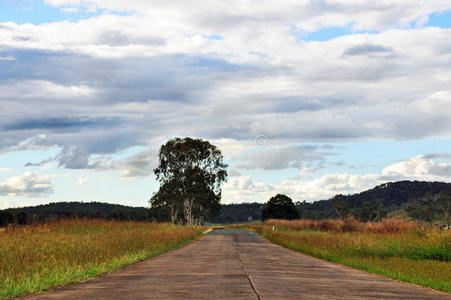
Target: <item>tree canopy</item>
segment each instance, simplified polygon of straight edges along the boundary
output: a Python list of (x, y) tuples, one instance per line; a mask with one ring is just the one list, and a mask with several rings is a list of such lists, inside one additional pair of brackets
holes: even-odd
[(442, 219), (446, 222), (448, 226), (450, 225), (451, 203), (451, 195), (443, 193), (434, 195), (430, 194), (424, 195), (426, 196), (421, 199), (411, 202), (406, 208), (407, 213), (410, 217), (418, 220), (423, 221), (429, 222), (438, 219)]
[(285, 219), (290, 220), (299, 218), (299, 213), (291, 198), (287, 196), (282, 194), (278, 194), (270, 199), (266, 205), (262, 210), (262, 220), (273, 219)]
[(217, 215), (220, 210), (221, 188), (227, 177), (227, 166), (223, 161), (222, 153), (217, 147), (202, 139), (193, 139), (188, 137), (183, 139), (177, 138), (170, 140), (160, 148), (159, 157), (159, 166), (153, 171), (161, 185), (159, 191), (153, 195), (150, 201), (151, 207), (151, 216), (158, 220), (191, 224), (196, 223), (202, 223), (205, 218)]

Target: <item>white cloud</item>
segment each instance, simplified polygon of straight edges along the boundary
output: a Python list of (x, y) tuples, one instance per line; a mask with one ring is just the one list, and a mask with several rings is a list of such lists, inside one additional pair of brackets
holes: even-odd
[(71, 13), (75, 13), (79, 11), (80, 10), (76, 7), (63, 7), (61, 10), (64, 12)]
[[(203, 34), (183, 33), (172, 35), (164, 27), (155, 35), (166, 42), (152, 44), (154, 40), (145, 24), (155, 28), (141, 16), (112, 16), (108, 15), (78, 22), (54, 23), (39, 25), (6, 25), (9, 29), (0, 29), (0, 36), (4, 35), (6, 45), (20, 49), (33, 48), (27, 55), (36, 55), (37, 73), (24, 68), (29, 64), (17, 67), (18, 73), (11, 74), (11, 79), (1, 83), (0, 101), (5, 102), (9, 121), (40, 115), (84, 115), (95, 117), (113, 116), (129, 125), (144, 135), (146, 140), (167, 135), (194, 135), (250, 143), (260, 134), (265, 133), (272, 139), (299, 141), (325, 140), (330, 141), (369, 138), (414, 139), (430, 136), (447, 136), (451, 128), (450, 120), (443, 113), (448, 106), (449, 61), (446, 49), (450, 46), (451, 30), (434, 28), (400, 29), (387, 30), (378, 34), (355, 34), (324, 42), (300, 42), (290, 38), (290, 31), (274, 33), (276, 40), (270, 42), (266, 36), (239, 41), (229, 38), (196, 42)], [(373, 54), (383, 49), (391, 55), (378, 56)], [(144, 120), (152, 120), (152, 126), (144, 127)], [(23, 112), (24, 105), (17, 102), (26, 100), (27, 112)], [(121, 55), (108, 59), (110, 51)], [(184, 47), (184, 39), (193, 47)], [(16, 39), (29, 34), (29, 39)], [(128, 146), (136, 146), (135, 141), (130, 141)], [(124, 41), (123, 45), (117, 44), (114, 40)], [(175, 101), (179, 109), (172, 110)], [(112, 33), (112, 28), (117, 28), (118, 32)], [(79, 68), (84, 72), (73, 72)], [(108, 102), (108, 110), (103, 109)]]
[(401, 161), (388, 166), (382, 170), (382, 176), (390, 180), (408, 179), (417, 180), (440, 181), (451, 181), (451, 162), (447, 163), (440, 163), (433, 160), (424, 155), (422, 155), (406, 160)]
[(359, 1), (336, 0), (322, 1), (280, 1), (276, 3), (269, 0), (263, 0), (258, 2), (217, 0), (205, 1), (192, 1), (188, 3), (183, 1), (164, 1), (132, 0), (127, 2), (112, 0), (46, 0), (47, 3), (57, 6), (85, 6), (89, 8), (108, 9), (106, 10), (136, 12), (141, 15), (147, 16), (157, 23), (163, 22), (167, 23), (172, 22), (175, 29), (182, 24), (188, 25), (190, 29), (205, 27), (223, 31), (245, 26), (250, 27), (267, 23), (272, 26), (287, 22), (294, 25), (301, 30), (309, 31), (324, 27), (352, 25), (355, 30), (372, 30), (384, 28), (388, 26), (408, 26), (413, 22), (422, 23), (426, 21), (429, 14), (433, 12), (441, 11), (451, 8), (449, 2), (441, 0), (431, 1), (422, 1), (396, 0), (377, 2), (369, 0)]
[(270, 194), (273, 189), (272, 185), (261, 183), (254, 183), (252, 180), (250, 175), (246, 175), (248, 176), (230, 177), (227, 182), (224, 186), (222, 195), (223, 203), (229, 203), (252, 202), (257, 201), (262, 203), (262, 199), (259, 199), (259, 197)]
[(43, 165), (42, 164), (41, 169), (53, 169), (55, 166), (52, 164), (48, 163)]
[[(450, 109), (451, 29), (411, 26), (407, 24), (424, 22), (429, 14), (451, 8), (449, 1), (391, 1), (377, 2), (366, 0), (351, 3), (347, 1), (261, 1), (257, 2), (216, 0), (199, 2), (132, 0), (128, 1), (104, 0), (48, 0), (50, 4), (64, 8), (107, 9), (100, 16), (74, 22), (54, 22), (37, 25), (29, 24), (2, 23), (0, 27), (0, 57), (14, 57), (16, 61), (2, 60), (7, 73), (0, 80), (0, 102), (5, 109), (0, 112), (0, 152), (29, 148), (37, 149), (55, 146), (63, 150), (56, 158), (60, 166), (73, 169), (118, 170), (127, 178), (151, 175), (154, 164), (135, 156), (113, 161), (111, 155), (134, 146), (160, 145), (163, 136), (193, 136), (206, 138), (221, 148), (228, 157), (255, 148), (255, 138), (262, 134), (268, 136), (275, 148), (298, 142), (339, 142), (364, 139), (415, 140), (432, 137), (450, 138), (451, 120), (447, 113)], [(308, 153), (319, 157), (302, 157), (302, 165), (292, 150), (277, 149), (244, 158), (248, 168), (279, 169), (290, 167), (304, 168), (304, 178), (320, 167), (326, 154)], [(356, 33), (323, 42), (304, 42), (298, 37), (328, 26), (345, 26), (350, 24), (353, 30), (381, 30), (376, 33)], [(111, 11), (127, 11), (130, 15), (113, 15)]]
[[(441, 163), (437, 162), (425, 155), (421, 155), (416, 157), (398, 162), (385, 167), (380, 174), (349, 174), (343, 173), (331, 174), (327, 174), (315, 179), (307, 181), (303, 180), (286, 180), (276, 184), (254, 183), (249, 175), (248, 176), (234, 177), (224, 186), (223, 199), (227, 199), (227, 203), (255, 201), (260, 202), (265, 202), (272, 196), (278, 193), (283, 193), (289, 195), (295, 201), (312, 201), (326, 199), (330, 198), (338, 194), (351, 194), (360, 192), (371, 188), (379, 184), (390, 181), (407, 180), (440, 181), (451, 182), (451, 162), (447, 163)], [(449, 153), (443, 153), (439, 155), (429, 155), (435, 157), (450, 158)]]
[(78, 185), (84, 185), (88, 180), (88, 178), (86, 177), (79, 177), (76, 182)]
[(0, 167), (0, 172), (8, 172), (12, 170), (9, 168), (2, 167), (1, 169)]
[(60, 101), (64, 98), (80, 98), (89, 97), (94, 95), (95, 91), (91, 88), (85, 85), (76, 86), (72, 85), (67, 86), (56, 84), (52, 82), (44, 80), (26, 80), (24, 81), (9, 81), (6, 83), (0, 84), (0, 99), (5, 99), (9, 97), (23, 100), (27, 99), (46, 98), (52, 98)]
[(331, 152), (335, 150), (333, 146), (326, 145), (320, 146), (292, 146), (288, 145), (283, 147), (265, 147), (263, 148), (257, 147), (249, 151), (234, 156), (230, 159), (241, 164), (237, 168), (246, 169), (256, 169), (273, 170), (291, 168), (301, 168), (307, 165), (310, 166), (313, 164), (318, 165), (324, 164), (327, 156), (335, 155)]
[(54, 176), (50, 175), (39, 175), (31, 172), (27, 172), (22, 175), (11, 177), (4, 182), (0, 183), (0, 195), (5, 196), (12, 197), (17, 196), (38, 197), (48, 195), (53, 193), (53, 188), (52, 184), (49, 180)]
[(15, 57), (9, 56), (0, 56), (0, 61), (15, 61), (16, 59)]

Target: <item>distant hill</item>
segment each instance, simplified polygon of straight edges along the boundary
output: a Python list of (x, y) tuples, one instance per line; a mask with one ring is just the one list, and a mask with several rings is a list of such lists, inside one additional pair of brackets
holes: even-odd
[[(302, 202), (296, 202), (296, 206), (300, 213), (300, 217), (306, 219), (316, 219), (335, 218), (336, 216), (333, 207), (333, 203), (339, 201), (348, 203), (350, 211), (361, 208), (364, 202), (382, 204), (388, 212), (393, 212), (397, 211), (398, 214), (403, 214), (403, 208), (412, 200), (422, 199), (427, 194), (432, 194), (445, 193), (451, 196), (451, 183), (416, 181), (399, 181), (397, 182), (385, 183), (377, 186), (372, 189), (351, 195), (337, 195), (330, 199), (318, 201), (312, 203)], [(251, 216), (253, 220), (261, 220), (261, 209), (264, 204), (258, 203), (244, 203), (236, 204), (222, 205), (222, 210), (219, 216), (208, 221), (216, 223), (236, 223), (248, 221), (248, 217)]]
[(348, 203), (351, 210), (361, 208), (364, 202), (382, 204), (389, 212), (399, 210), (405, 207), (411, 201), (420, 199), (429, 194), (435, 195), (441, 193), (451, 195), (451, 183), (437, 182), (413, 181), (399, 181), (397, 182), (392, 182), (379, 185), (372, 189), (359, 193), (351, 195), (338, 195), (328, 200), (323, 200), (310, 203), (303, 202), (297, 203), (297, 207), (300, 212), (301, 218), (315, 219), (334, 218), (334, 213), (333, 204), (338, 201)]
[[(399, 181), (379, 185), (372, 189), (351, 195), (338, 195), (328, 200), (317, 201), (312, 203), (302, 202), (296, 202), (296, 206), (300, 213), (300, 218), (312, 219), (336, 218), (332, 204), (338, 201), (348, 203), (350, 211), (361, 208), (364, 202), (382, 204), (387, 211), (402, 214), (404, 207), (408, 205), (410, 201), (421, 199), (426, 195), (444, 193), (451, 196), (451, 183), (415, 181)], [(43, 205), (2, 210), (0, 213), (11, 213), (16, 215), (25, 213), (29, 219), (49, 220), (75, 216), (80, 217), (127, 220), (148, 221), (148, 208), (142, 207), (132, 207), (114, 204), (95, 202), (86, 203), (80, 202), (59, 202)], [(222, 206), (220, 215), (206, 221), (216, 223), (235, 223), (246, 222), (250, 219), (255, 220), (261, 220), (261, 210), (264, 204), (260, 203), (243, 203), (239, 204), (226, 204)]]
[(131, 220), (144, 221), (148, 219), (148, 209), (143, 207), (132, 207), (115, 204), (95, 202), (83, 203), (85, 202), (58, 202), (44, 205), (7, 209), (0, 212), (7, 212), (15, 214), (24, 213), (33, 218), (41, 220), (57, 219), (69, 217), (80, 217), (95, 218), (110, 219)]

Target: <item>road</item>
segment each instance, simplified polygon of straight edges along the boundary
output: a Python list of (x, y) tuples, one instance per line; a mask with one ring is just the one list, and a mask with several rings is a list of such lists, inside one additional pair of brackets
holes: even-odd
[(214, 230), (194, 243), (162, 255), (130, 266), (113, 273), (73, 285), (63, 287), (44, 294), (29, 296), (25, 299), (410, 299), (451, 299), (451, 296), (421, 287), (388, 279), (307, 256), (268, 242), (254, 233), (237, 229)]

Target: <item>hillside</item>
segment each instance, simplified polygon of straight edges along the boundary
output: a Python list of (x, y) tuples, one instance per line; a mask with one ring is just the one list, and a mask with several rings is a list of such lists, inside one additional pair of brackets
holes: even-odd
[[(436, 194), (443, 193), (451, 195), (451, 183), (415, 181), (399, 181), (397, 182), (385, 183), (363, 192), (351, 195), (337, 195), (331, 199), (318, 201), (312, 203), (302, 202), (296, 202), (296, 206), (300, 213), (300, 218), (311, 219), (316, 219), (335, 218), (336, 216), (333, 207), (334, 202), (340, 201), (348, 203), (350, 211), (361, 208), (363, 203), (367, 202), (377, 204), (382, 204), (388, 212), (397, 212), (397, 214), (405, 214), (403, 209), (410, 201), (423, 198), (427, 194)], [(258, 203), (244, 203), (240, 204), (234, 204), (222, 205), (221, 215), (209, 221), (216, 223), (228, 223), (247, 222), (250, 215), (255, 220), (261, 220), (261, 209), (264, 204)]]
[(148, 219), (148, 209), (143, 207), (132, 207), (114, 204), (95, 202), (83, 203), (85, 202), (59, 202), (36, 206), (8, 209), (1, 211), (0, 212), (7, 212), (15, 214), (24, 213), (29, 217), (36, 219), (42, 220), (57, 219), (67, 217), (78, 217), (97, 218), (108, 219), (131, 220), (144, 221)]
[(361, 208), (364, 202), (381, 204), (388, 212), (399, 210), (405, 207), (410, 201), (420, 199), (429, 194), (435, 195), (441, 193), (451, 195), (451, 183), (416, 181), (400, 181), (396, 182), (392, 182), (379, 185), (372, 189), (351, 195), (338, 195), (328, 200), (317, 201), (312, 203), (297, 203), (298, 210), (300, 211), (301, 218), (318, 219), (331, 218), (335, 216), (333, 206), (336, 201), (345, 202), (349, 204), (349, 209), (354, 209)]
[[(300, 218), (313, 219), (317, 219), (332, 218), (336, 217), (333, 206), (334, 203), (338, 201), (348, 203), (350, 210), (362, 208), (363, 203), (368, 202), (378, 204), (382, 204), (388, 212), (403, 213), (403, 209), (410, 201), (422, 198), (427, 194), (433, 194), (444, 193), (451, 196), (451, 183), (435, 182), (409, 181), (400, 181), (378, 185), (372, 189), (351, 195), (338, 195), (328, 200), (317, 201), (312, 203), (302, 202), (296, 202), (296, 206), (300, 213)], [(142, 207), (131, 207), (114, 204), (95, 202), (86, 203), (80, 202), (59, 202), (39, 206), (9, 209), (0, 212), (7, 212), (15, 214), (24, 213), (30, 218), (44, 220), (55, 219), (73, 216), (81, 217), (111, 219), (126, 220), (136, 220), (143, 221), (148, 220), (148, 208)], [(261, 220), (261, 209), (264, 204), (258, 203), (242, 203), (240, 204), (227, 204), (222, 206), (220, 215), (207, 221), (215, 223), (234, 223), (247, 222), (250, 216), (252, 220)]]

